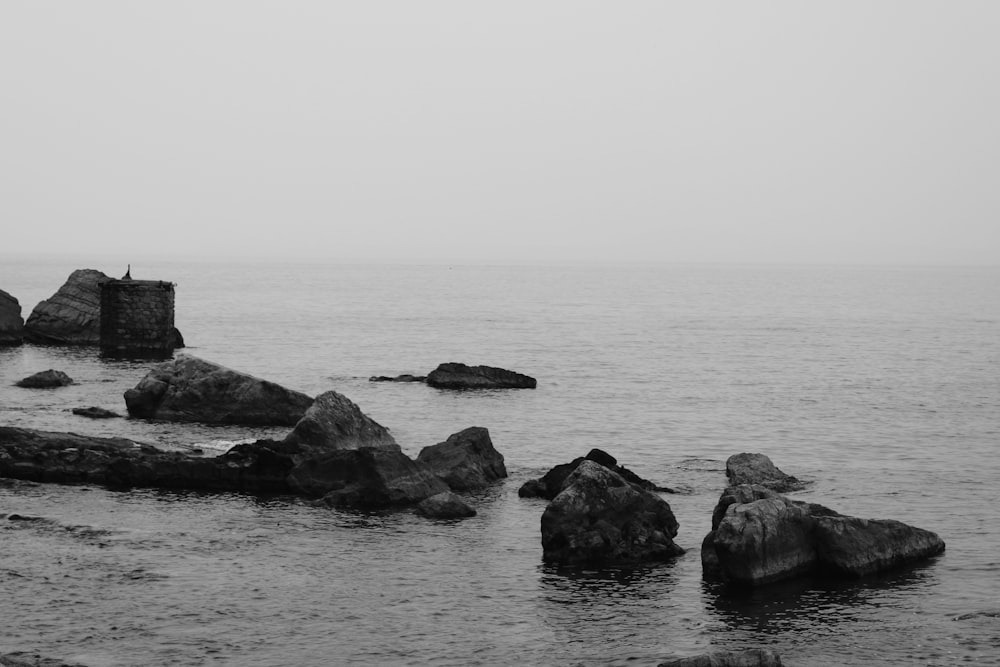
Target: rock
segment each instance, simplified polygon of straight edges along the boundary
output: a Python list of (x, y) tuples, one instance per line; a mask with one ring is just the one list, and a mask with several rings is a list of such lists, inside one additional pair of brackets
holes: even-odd
[(98, 407), (94, 407), (78, 408), (72, 409), (72, 413), (81, 416), (87, 417), (93, 419), (101, 419), (118, 418), (122, 416), (113, 411)]
[(17, 382), (16, 386), (27, 388), (54, 388), (66, 386), (73, 384), (73, 380), (66, 373), (56, 370), (50, 369), (48, 370), (36, 373)]
[(37, 653), (20, 651), (10, 653), (0, 654), (0, 667), (85, 667), (85, 665), (78, 663), (72, 663), (57, 659), (46, 657)]
[(568, 463), (555, 466), (541, 478), (527, 481), (518, 491), (520, 497), (539, 497), (551, 500), (562, 490), (566, 480), (585, 459), (598, 463), (618, 474), (627, 481), (645, 490), (671, 492), (668, 488), (656, 486), (653, 482), (641, 478), (630, 470), (618, 465), (615, 458), (602, 450), (594, 448), (584, 457), (579, 457)]
[(256, 425), (295, 425), (305, 414), (314, 400), (303, 393), (290, 390), (274, 383), (241, 373), (196, 357), (181, 354), (173, 360), (155, 367), (132, 389), (125, 392), (124, 396), (129, 415), (133, 417), (171, 421)]
[(369, 448), (350, 450), (339, 450), (302, 461), (289, 473), (289, 481), (295, 491), (311, 496), (323, 495), (318, 504), (334, 507), (341, 506), (374, 509), (413, 504), (449, 489), (425, 464), (414, 461), (398, 450)]
[(370, 382), (384, 382), (407, 383), (421, 383), (426, 382), (427, 378), (426, 376), (417, 376), (409, 374), (404, 374), (396, 376), (371, 376), (369, 379)]
[(762, 454), (742, 453), (731, 456), (726, 463), (726, 472), (730, 485), (753, 484), (764, 486), (772, 490), (783, 493), (804, 489), (807, 484), (794, 477), (786, 474), (777, 468), (768, 457)]
[(364, 447), (372, 447), (399, 450), (399, 446), (387, 429), (365, 415), (356, 404), (346, 397), (334, 391), (328, 391), (316, 397), (284, 442), (315, 453), (341, 449), (358, 449)]
[(994, 608), (963, 614), (955, 617), (953, 620), (957, 621), (961, 621), (979, 618), (1000, 618), (1000, 608)]
[(503, 456), (494, 448), (488, 430), (481, 427), (471, 427), (450, 436), (445, 442), (423, 448), (418, 455), (418, 460), (431, 468), (452, 490), (464, 491), (482, 488), (500, 479), (507, 477)]
[(516, 372), (494, 367), (484, 366), (475, 366), (471, 367), (461, 363), (442, 363), (426, 377), (427, 384), (433, 387), (447, 389), (473, 389), (536, 388), (537, 382), (534, 378)]
[(101, 295), (100, 284), (111, 278), (100, 271), (89, 269), (80, 269), (72, 272), (64, 285), (50, 298), (39, 303), (32, 311), (25, 325), (25, 335), (29, 341), (37, 343), (72, 345), (100, 345), (100, 311)]
[(24, 323), (21, 313), (21, 307), (17, 299), (5, 291), (0, 290), (0, 346), (19, 345), (24, 341)]
[(742, 485), (724, 490), (713, 514), (713, 529), (702, 543), (703, 574), (707, 578), (718, 578), (741, 585), (757, 586), (802, 575), (818, 574), (851, 578), (884, 572), (933, 556), (944, 550), (945, 544), (935, 533), (890, 520), (867, 520), (844, 516), (820, 504), (791, 500), (763, 486)]
[(678, 523), (668, 503), (654, 493), (636, 487), (614, 472), (595, 462), (584, 460), (566, 481), (564, 489), (549, 503), (541, 518), (543, 558), (546, 562), (564, 565), (602, 565), (625, 564), (668, 560), (685, 552), (671, 540), (678, 532)]
[(716, 652), (667, 661), (659, 664), (658, 667), (783, 667), (780, 657), (776, 652), (765, 649), (752, 649), (743, 651), (728, 651)]
[(422, 500), (416, 507), (416, 513), (429, 518), (446, 519), (456, 519), (474, 516), (478, 513), (458, 496), (452, 492), (443, 492)]

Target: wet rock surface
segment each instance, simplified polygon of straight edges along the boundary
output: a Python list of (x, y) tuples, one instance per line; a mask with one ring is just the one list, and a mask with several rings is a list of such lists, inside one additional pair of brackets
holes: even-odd
[(466, 491), (482, 488), (506, 477), (507, 473), (503, 456), (494, 448), (488, 429), (480, 427), (471, 427), (450, 436), (445, 442), (426, 447), (420, 451), (417, 460), (428, 466), (452, 489), (458, 491)]
[(673, 492), (668, 488), (659, 486), (648, 480), (643, 479), (631, 471), (617, 463), (617, 459), (603, 450), (594, 448), (584, 457), (579, 457), (568, 463), (557, 465), (546, 473), (543, 477), (525, 482), (518, 491), (520, 497), (528, 498), (537, 497), (551, 500), (562, 491), (567, 479), (583, 461), (591, 461), (599, 464), (618, 474), (628, 482), (646, 490), (665, 492)]
[(461, 498), (453, 492), (443, 492), (430, 497), (417, 504), (415, 511), (422, 516), (439, 519), (457, 519), (475, 516), (478, 513)]
[(429, 386), (445, 389), (491, 389), (536, 388), (537, 382), (534, 378), (517, 372), (490, 366), (469, 366), (463, 363), (448, 362), (440, 364), (435, 370), (428, 374), (426, 381)]
[(742, 453), (731, 456), (726, 463), (726, 472), (730, 485), (735, 486), (745, 484), (759, 485), (781, 493), (793, 492), (805, 488), (807, 483), (783, 472), (774, 465), (770, 458), (765, 455), (757, 453)]
[(369, 447), (399, 450), (399, 446), (388, 430), (363, 413), (358, 406), (345, 396), (335, 391), (328, 391), (316, 397), (291, 432), (285, 439), (286, 443), (297, 447), (303, 451), (325, 451)]
[(17, 386), (25, 388), (57, 388), (71, 385), (75, 382), (65, 372), (57, 370), (50, 369), (48, 370), (39, 372), (25, 378), (17, 382)]
[(39, 303), (30, 314), (25, 325), (25, 336), (30, 342), (69, 345), (100, 345), (100, 325), (101, 283), (112, 279), (102, 272), (91, 269), (80, 269), (72, 272), (66, 281), (52, 297)]

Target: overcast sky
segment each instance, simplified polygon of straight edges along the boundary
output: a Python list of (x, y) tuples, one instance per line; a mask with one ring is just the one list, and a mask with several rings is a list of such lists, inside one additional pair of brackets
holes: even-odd
[(81, 253), (436, 260), (644, 260), (677, 262), (1000, 263), (1000, 3), (995, 0), (774, 2), (399, 1), (78, 1), (4, 0), (0, 13), (0, 253)]

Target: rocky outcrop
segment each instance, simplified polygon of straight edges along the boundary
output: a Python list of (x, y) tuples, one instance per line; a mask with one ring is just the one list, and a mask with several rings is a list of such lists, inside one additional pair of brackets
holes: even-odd
[(457, 519), (475, 516), (478, 512), (453, 492), (443, 492), (430, 497), (417, 504), (415, 511), (419, 514), (428, 518), (445, 519)]
[(303, 417), (314, 400), (307, 395), (190, 355), (179, 355), (175, 359), (155, 367), (132, 389), (125, 392), (124, 396), (129, 415), (133, 417), (171, 421), (256, 425), (294, 425)]
[(49, 369), (49, 370), (38, 372), (21, 380), (16, 383), (17, 386), (25, 388), (54, 388), (66, 386), (73, 384), (73, 380), (65, 373), (59, 370)]
[(448, 487), (426, 466), (409, 458), (399, 450), (365, 448), (350, 450), (340, 450), (304, 460), (289, 473), (289, 482), (295, 491), (310, 496), (322, 496), (318, 504), (334, 507), (344, 506), (366, 508), (383, 508), (413, 504), (442, 492), (448, 491)]
[(615, 458), (602, 450), (594, 448), (584, 457), (578, 457), (569, 463), (557, 465), (540, 478), (525, 482), (518, 491), (519, 496), (525, 498), (538, 497), (551, 500), (561, 492), (567, 479), (577, 468), (582, 462), (586, 460), (598, 463), (618, 474), (630, 483), (643, 489), (652, 491), (671, 492), (669, 488), (658, 486), (649, 480), (645, 480), (623, 466), (619, 466)]
[(783, 667), (779, 654), (773, 651), (765, 649), (751, 649), (743, 651), (727, 651), (715, 652), (668, 661), (659, 664), (658, 667)]
[(567, 479), (563, 490), (549, 503), (541, 518), (543, 558), (546, 562), (563, 565), (599, 565), (628, 564), (668, 560), (685, 552), (671, 540), (678, 532), (678, 523), (668, 503), (654, 493), (636, 487), (611, 470), (593, 461), (583, 461)]
[(429, 386), (445, 389), (481, 389), (536, 388), (537, 382), (534, 378), (513, 371), (487, 366), (469, 366), (465, 364), (452, 362), (441, 364), (427, 376), (426, 381)]
[(868, 520), (844, 516), (822, 505), (791, 500), (763, 486), (744, 485), (727, 488), (713, 514), (713, 529), (702, 543), (703, 572), (706, 578), (718, 578), (741, 585), (757, 586), (803, 575), (816, 574), (854, 578), (888, 571), (941, 553), (946, 545), (935, 533), (891, 520)]
[(370, 382), (383, 382), (406, 383), (425, 383), (428, 377), (408, 374), (402, 374), (397, 376), (371, 376), (369, 379)]
[(757, 453), (742, 453), (730, 456), (726, 463), (726, 473), (731, 486), (747, 484), (764, 486), (774, 491), (785, 493), (803, 489), (807, 484), (779, 470), (767, 456)]
[(24, 323), (21, 312), (21, 307), (17, 299), (5, 291), (0, 290), (0, 346), (19, 345), (24, 341)]
[(429, 466), (452, 490), (465, 491), (482, 488), (500, 479), (508, 477), (503, 457), (494, 447), (487, 428), (471, 427), (450, 436), (445, 442), (423, 448), (419, 454), (417, 460)]
[(358, 406), (345, 396), (334, 391), (328, 391), (316, 397), (292, 431), (284, 441), (305, 451), (325, 452), (335, 450), (369, 447), (398, 450), (399, 446), (387, 429), (365, 415)]
[(25, 325), (25, 336), (29, 341), (37, 343), (69, 345), (100, 345), (100, 323), (101, 283), (112, 278), (99, 271), (90, 269), (81, 269), (72, 272), (64, 285), (50, 298), (39, 303), (30, 314)]

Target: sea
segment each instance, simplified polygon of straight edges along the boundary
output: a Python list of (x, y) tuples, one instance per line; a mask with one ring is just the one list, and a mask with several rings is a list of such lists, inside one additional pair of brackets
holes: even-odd
[[(766, 648), (778, 651), (786, 665), (1000, 665), (1000, 524), (995, 506), (1000, 472), (1000, 267), (966, 267), (523, 263), (519, 264), (302, 262), (157, 259), (131, 263), (131, 277), (176, 283), (176, 323), (188, 346), (182, 351), (313, 395), (335, 389), (392, 432), (409, 456), (469, 426), (485, 426), (506, 462), (509, 478), (467, 498), (479, 514), (462, 521), (428, 520), (408, 510), (365, 512), (315, 507), (299, 498), (0, 482), (0, 652), (26, 651), (94, 667), (145, 665), (610, 665), (652, 667), (664, 660), (714, 651)], [(783, 471), (811, 483), (795, 496), (858, 517), (895, 519), (939, 533), (948, 546), (943, 556), (892, 574), (847, 582), (808, 579), (743, 592), (703, 581), (699, 549), (725, 481), (725, 459), (740, 452), (763, 452)], [(633, 568), (563, 569), (543, 564), (539, 520), (547, 502), (517, 497), (521, 484), (598, 447), (641, 476), (676, 491), (662, 494), (681, 523), (676, 541), (687, 553), (668, 563)], [(72, 408), (95, 406), (126, 414), (123, 396), (157, 362), (102, 359), (95, 349), (27, 345), (0, 349), (0, 425), (126, 438), (211, 457), (242, 441), (283, 436), (288, 429), (165, 423), (131, 419), (92, 420), (72, 414)], [(74, 268), (93, 268), (118, 278), (127, 266), (116, 258), (0, 257), (0, 287), (20, 300), (25, 319), (37, 303), (55, 293)], [(370, 383), (371, 375), (425, 374), (444, 361), (499, 366), (536, 377), (538, 389), (455, 392), (414, 384)], [(69, 373), (76, 384), (51, 391), (17, 388), (15, 381), (49, 367)]]

